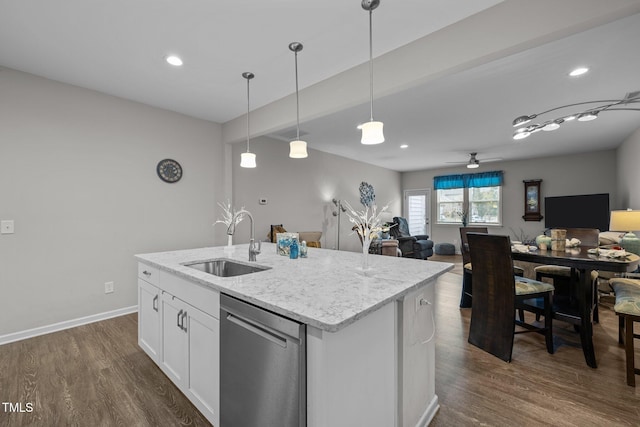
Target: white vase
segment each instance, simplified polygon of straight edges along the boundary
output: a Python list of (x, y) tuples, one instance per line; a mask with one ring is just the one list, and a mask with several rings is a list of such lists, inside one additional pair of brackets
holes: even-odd
[(371, 241), (370, 238), (370, 233), (368, 229), (364, 229), (364, 235), (362, 239), (362, 270), (366, 272), (369, 268), (369, 249)]
[(227, 246), (232, 246), (233, 244), (233, 235), (228, 235), (228, 241)]

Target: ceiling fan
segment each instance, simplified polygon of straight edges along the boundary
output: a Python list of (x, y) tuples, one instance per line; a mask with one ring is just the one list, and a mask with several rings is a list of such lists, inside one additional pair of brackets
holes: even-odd
[[(455, 164), (466, 164), (467, 169), (468, 168), (478, 168), (480, 165), (480, 161), (477, 157), (478, 152), (471, 152), (469, 153), (470, 159), (466, 162), (448, 162), (446, 163)], [(488, 162), (504, 160), (501, 158), (489, 158), (487, 159), (482, 159), (482, 162)]]
[[(474, 169), (478, 167), (480, 167), (480, 159), (478, 159), (478, 153), (472, 152), (474, 153), (469, 153), (469, 161), (465, 162), (446, 162), (449, 163), (453, 163), (457, 164), (462, 165), (466, 164), (468, 169)], [(496, 162), (500, 160), (502, 160), (502, 158), (496, 157), (497, 158), (489, 159), (482, 159), (482, 162)]]

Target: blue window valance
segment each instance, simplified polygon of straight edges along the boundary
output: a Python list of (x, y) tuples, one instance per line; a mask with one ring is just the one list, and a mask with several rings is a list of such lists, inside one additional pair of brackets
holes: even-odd
[(443, 189), (463, 188), (486, 187), (499, 186), (503, 184), (503, 171), (492, 171), (487, 172), (468, 174), (462, 174), (439, 176), (434, 177), (434, 189), (438, 190)]

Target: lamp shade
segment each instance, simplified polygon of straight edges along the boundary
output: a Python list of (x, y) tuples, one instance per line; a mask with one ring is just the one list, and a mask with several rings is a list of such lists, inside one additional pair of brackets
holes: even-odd
[(290, 142), (290, 149), (289, 158), (308, 158), (307, 148), (307, 144), (305, 141), (298, 140)]
[(640, 256), (640, 240), (632, 231), (640, 230), (640, 210), (621, 210), (617, 211), (611, 211), (610, 228), (613, 231), (624, 231), (628, 232), (623, 237), (620, 242), (620, 246), (628, 252), (630, 252)]
[(640, 210), (615, 210), (611, 211), (610, 222), (610, 231), (625, 231), (627, 232), (640, 230)]
[(255, 153), (247, 152), (243, 152), (245, 153), (241, 153), (241, 159), (240, 166), (244, 168), (255, 168), (256, 166), (256, 155)]
[(371, 121), (362, 124), (361, 126), (362, 134), (361, 143), (367, 145), (371, 145), (383, 143), (385, 140), (383, 132), (383, 122), (375, 121)]

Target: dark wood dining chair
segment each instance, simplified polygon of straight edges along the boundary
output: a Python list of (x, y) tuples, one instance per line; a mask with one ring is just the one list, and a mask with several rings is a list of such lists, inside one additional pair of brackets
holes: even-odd
[[(463, 263), (463, 280), (460, 304), (460, 308), (470, 308), (472, 305), (472, 265), (467, 236), (467, 233), (479, 233), (488, 234), (488, 227), (460, 227), (461, 247), (461, 251)], [(520, 276), (524, 276), (524, 271), (521, 267), (514, 266), (514, 273)]]
[[(571, 267), (552, 265), (542, 265), (534, 268), (536, 280), (541, 281), (545, 278), (551, 279), (555, 288), (554, 297), (560, 299), (569, 301), (569, 305), (578, 303), (575, 297), (576, 287), (579, 279), (577, 271)], [(566, 228), (566, 238), (571, 239), (575, 238), (581, 240), (581, 246), (586, 246), (595, 247), (599, 245), (599, 238), (600, 230), (593, 228)], [(591, 281), (593, 286), (594, 302), (594, 321), (598, 323), (599, 319), (597, 300), (598, 295), (597, 290), (598, 271), (591, 271)]]
[(468, 308), (472, 306), (472, 267), (467, 236), (467, 233), (471, 232), (488, 234), (488, 227), (460, 227), (461, 246), (461, 250), (463, 265), (463, 280), (460, 304), (460, 308)]
[[(511, 361), (515, 334), (526, 332), (538, 332), (545, 336), (547, 352), (554, 353), (552, 334), (552, 299), (553, 285), (547, 283), (520, 277), (514, 274), (510, 240), (508, 236), (491, 235), (480, 233), (468, 233), (467, 237), (473, 266), (473, 303), (468, 342), (494, 355), (507, 362)], [(526, 323), (523, 315), (516, 318), (516, 312), (522, 310), (544, 316), (544, 327)], [(535, 301), (539, 297), (543, 303), (540, 307)], [(516, 330), (516, 326), (521, 327), (523, 330)]]

